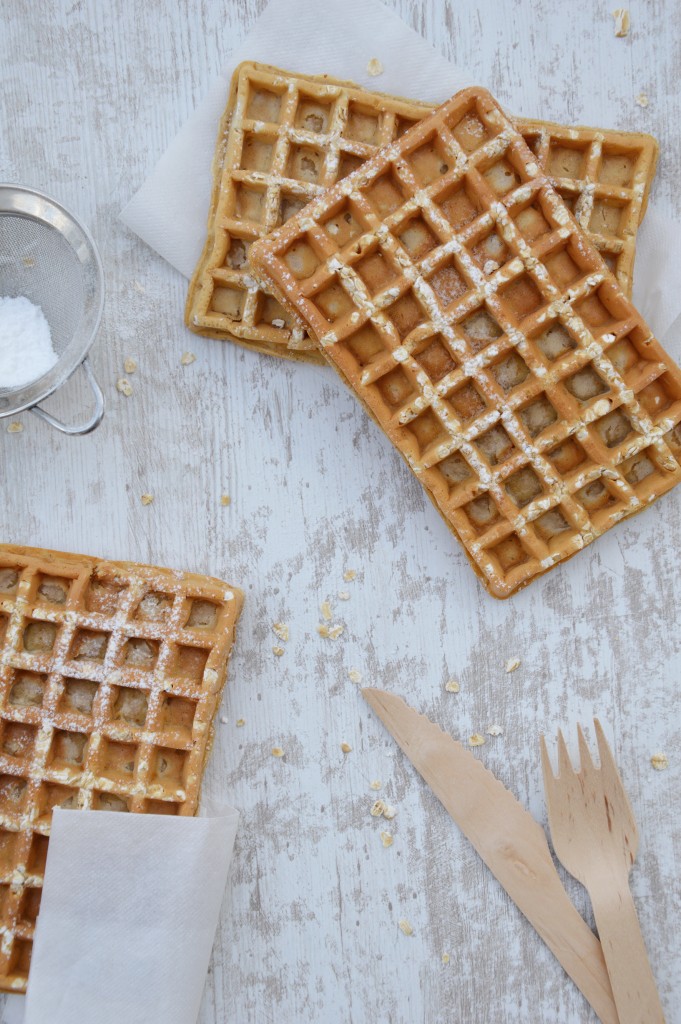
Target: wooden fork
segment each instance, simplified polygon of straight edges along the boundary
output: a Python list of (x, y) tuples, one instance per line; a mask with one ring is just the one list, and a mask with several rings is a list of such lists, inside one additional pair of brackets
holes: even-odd
[(543, 735), (541, 739), (541, 755), (549, 823), (555, 852), (567, 871), (585, 886), (590, 896), (617, 1009), (621, 1024), (664, 1024), (663, 1013), (641, 933), (628, 879), (637, 852), (638, 836), (635, 820), (612, 754), (599, 721), (594, 719), (601, 768), (595, 768), (582, 728), (577, 726), (581, 769), (578, 773), (573, 769), (562, 732), (558, 733), (559, 775), (554, 778)]

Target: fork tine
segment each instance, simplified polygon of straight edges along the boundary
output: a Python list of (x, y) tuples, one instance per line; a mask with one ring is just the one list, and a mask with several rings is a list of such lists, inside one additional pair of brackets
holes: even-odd
[(551, 796), (552, 796), (555, 788), (555, 779), (551, 763), (549, 757), (546, 741), (543, 733), (540, 737), (540, 743), (541, 761), (543, 776), (545, 793), (547, 805)]
[(597, 742), (599, 757), (602, 769), (607, 769), (615, 776), (619, 775), (615, 760), (599, 720), (594, 717), (594, 724)]
[(594, 766), (590, 750), (585, 737), (581, 724), (577, 724), (578, 744), (580, 759), (580, 769), (583, 774), (588, 770), (594, 770)]
[(558, 765), (559, 769), (558, 774), (559, 778), (564, 778), (575, 771), (569, 756), (562, 730), (559, 730), (557, 738), (558, 758)]

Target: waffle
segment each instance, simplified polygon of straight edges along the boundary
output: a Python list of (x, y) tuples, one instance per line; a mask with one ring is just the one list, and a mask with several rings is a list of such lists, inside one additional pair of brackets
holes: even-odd
[(672, 487), (681, 478), (681, 373), (656, 340), (552, 186), (520, 134), (486, 91), (465, 89), (250, 250), (251, 260), (287, 304), (305, 319), (323, 351), (403, 455), (456, 535), (492, 595), (506, 597)]
[[(368, 91), (346, 82), (291, 73), (263, 65), (244, 63), (234, 72), (228, 103), (220, 125), (213, 167), (214, 182), (206, 245), (189, 287), (185, 317), (187, 326), (201, 335), (230, 339), (261, 351), (316, 362), (323, 361), (302, 323), (272, 297), (249, 265), (248, 251), (253, 241), (273, 230), (327, 188), (432, 111), (432, 106)], [(629, 295), (637, 229), (644, 213), (657, 159), (657, 144), (651, 136), (586, 128), (575, 129), (540, 121), (516, 121), (543, 166), (549, 166), (557, 187), (612, 268)]]
[(131, 563), (102, 562), (88, 557), (27, 548), (0, 546), (0, 980), (0, 990), (25, 992), (47, 852), (52, 808), (61, 807), (185, 815), (196, 813), (203, 769), (212, 738), (213, 720), (220, 698), (242, 599), (241, 592), (214, 579)]

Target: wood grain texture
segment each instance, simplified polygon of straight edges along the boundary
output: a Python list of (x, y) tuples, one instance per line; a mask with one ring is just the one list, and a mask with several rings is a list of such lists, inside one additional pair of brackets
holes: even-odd
[[(486, 595), (420, 487), (331, 370), (284, 363), (192, 335), (181, 325), (186, 283), (116, 219), (265, 3), (57, 0), (38, 9), (28, 0), (8, 0), (0, 33), (0, 177), (44, 188), (84, 218), (98, 241), (106, 270), (107, 306), (92, 362), (109, 400), (104, 424), (88, 438), (64, 439), (27, 413), (23, 433), (9, 434), (0, 420), (2, 540), (175, 566), (227, 578), (244, 588), (246, 601), (206, 787), (208, 795), (230, 798), (244, 816), (199, 1023), (326, 1022), (330, 1024), (579, 1023), (596, 1019), (363, 702), (347, 670), (359, 668), (364, 683), (398, 691), (461, 739), (498, 722), (505, 731), (477, 752), (540, 821), (545, 822), (537, 735), (598, 715), (605, 721), (642, 836), (631, 885), (668, 1022), (680, 1022), (681, 726), (678, 711), (681, 495), (674, 493), (503, 605)], [(390, 0), (397, 12), (455, 62), (522, 115), (650, 131), (661, 141), (661, 160), (653, 194), (681, 203), (679, 0), (632, 2), (630, 36), (616, 40), (609, 4), (553, 1)], [(319, 604), (328, 597), (345, 632), (335, 641), (318, 636)], [(48, 408), (74, 419), (87, 393), (76, 380)], [(114, 389), (127, 355), (139, 361), (129, 399)], [(273, 655), (275, 621), (288, 622), (291, 637), (281, 658)], [(368, 814), (377, 794), (398, 809), (392, 823)], [(648, 758), (659, 749), (668, 752), (670, 770), (655, 773)], [(590, 913), (583, 889), (563, 875), (580, 911)], [(459, 694), (444, 692), (449, 676), (461, 681)], [(503, 666), (516, 655), (523, 664), (509, 675)], [(395, 835), (391, 848), (381, 846), (381, 829)], [(412, 922), (411, 938), (398, 930), (401, 917)], [(187, 349), (198, 357), (191, 366), (179, 364)], [(645, 110), (634, 101), (641, 91), (650, 97)], [(343, 582), (345, 569), (357, 569), (357, 580)]]

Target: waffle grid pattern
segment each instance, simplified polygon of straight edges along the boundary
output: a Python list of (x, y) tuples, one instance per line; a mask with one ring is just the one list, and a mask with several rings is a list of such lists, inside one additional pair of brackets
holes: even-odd
[(219, 703), (241, 601), (240, 592), (213, 579), (127, 563), (99, 562), (90, 558), (0, 546), (0, 990), (25, 991), (33, 936), (43, 880), (52, 808), (61, 807), (187, 815), (196, 813), (203, 768), (212, 737), (213, 718)]
[(631, 296), (637, 231), (643, 218), (657, 161), (658, 147), (652, 136), (584, 128), (567, 128), (535, 121), (524, 121), (521, 128), (522, 134), (557, 191), (616, 277), (624, 293)]
[(530, 149), (487, 92), (467, 89), (251, 250), (253, 263), (309, 325), (324, 351), (402, 453), (460, 540), (492, 595), (505, 597), (680, 481), (681, 373), (657, 342), (539, 168)]
[[(190, 286), (186, 312), (186, 325), (199, 333), (220, 338), (231, 337), (260, 350), (315, 361), (322, 361), (303, 324), (272, 297), (249, 264), (248, 253), (253, 240), (263, 237), (301, 210), (303, 206), (432, 111), (431, 106), (363, 90), (335, 80), (299, 75), (247, 62), (235, 72), (214, 161), (214, 187), (207, 243)], [(657, 145), (650, 136), (563, 127), (540, 121), (517, 122), (543, 165), (551, 165), (561, 176), (556, 182), (584, 229), (599, 225), (593, 241), (609, 260), (627, 293), (630, 289), (636, 232), (642, 218), (655, 167)], [(602, 166), (608, 179), (627, 183), (627, 188), (599, 183)]]

